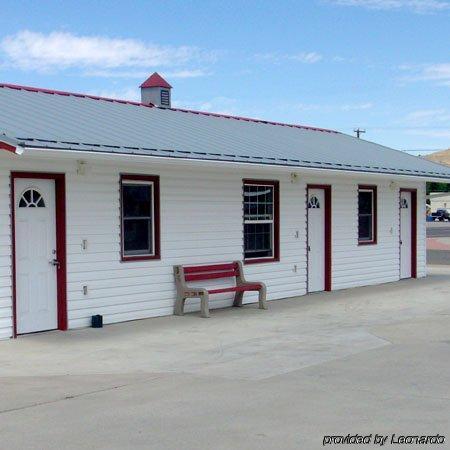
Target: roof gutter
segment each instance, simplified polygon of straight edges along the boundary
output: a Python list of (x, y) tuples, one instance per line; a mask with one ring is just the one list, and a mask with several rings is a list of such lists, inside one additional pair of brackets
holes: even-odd
[(227, 161), (199, 158), (198, 159), (190, 158), (133, 154), (129, 154), (113, 152), (103, 152), (84, 150), (75, 150), (63, 151), (46, 147), (23, 147), (26, 152), (32, 154), (37, 154), (44, 157), (56, 154), (60, 157), (70, 159), (74, 156), (80, 158), (80, 157), (104, 160), (121, 160), (127, 163), (131, 163), (130, 155), (134, 159), (143, 160), (148, 159), (166, 162), (201, 165), (206, 166), (229, 166), (233, 167), (237, 166), (249, 169), (253, 168), (268, 169), (276, 169), (284, 172), (287, 171), (293, 172), (298, 171), (321, 174), (331, 172), (336, 175), (340, 174), (347, 175), (359, 175), (388, 178), (397, 177), (403, 179), (408, 179), (414, 181), (423, 181), (450, 182), (450, 175), (447, 177), (436, 177), (425, 175), (420, 175), (393, 173), (378, 172), (359, 170), (340, 169), (330, 168), (322, 168), (288, 165), (265, 163), (256, 163)]
[(18, 155), (22, 155), (24, 151), (24, 147), (18, 140), (11, 138), (10, 138), (5, 135), (0, 135), (0, 150), (3, 150)]

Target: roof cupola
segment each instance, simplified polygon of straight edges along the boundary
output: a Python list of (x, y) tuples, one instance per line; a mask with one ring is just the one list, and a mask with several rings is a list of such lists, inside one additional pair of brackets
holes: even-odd
[(159, 107), (171, 108), (171, 92), (172, 86), (162, 77), (155, 71), (151, 76), (140, 85), (141, 93), (141, 102), (144, 104), (152, 104)]

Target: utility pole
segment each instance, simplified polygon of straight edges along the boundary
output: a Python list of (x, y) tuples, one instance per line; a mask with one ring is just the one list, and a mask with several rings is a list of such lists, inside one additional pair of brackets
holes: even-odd
[(360, 138), (360, 135), (366, 133), (366, 130), (364, 129), (360, 129), (359, 127), (355, 129), (354, 130), (355, 134), (356, 132), (357, 138)]

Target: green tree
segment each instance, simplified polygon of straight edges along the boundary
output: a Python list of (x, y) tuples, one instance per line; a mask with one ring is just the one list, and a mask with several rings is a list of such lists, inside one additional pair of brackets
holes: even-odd
[(450, 184), (446, 183), (436, 182), (431, 182), (427, 183), (427, 195), (431, 192), (450, 192)]

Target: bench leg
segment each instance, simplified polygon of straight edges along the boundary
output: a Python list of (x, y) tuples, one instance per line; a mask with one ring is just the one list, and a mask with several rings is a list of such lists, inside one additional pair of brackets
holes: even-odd
[(268, 309), (266, 299), (266, 287), (264, 286), (263, 285), (259, 291), (259, 309), (264, 309), (264, 310)]
[(178, 295), (175, 303), (174, 314), (179, 316), (183, 316), (184, 314), (184, 307), (186, 298), (179, 296)]
[(207, 292), (200, 297), (201, 299), (201, 317), (205, 318), (209, 318), (210, 317), (209, 310), (209, 296)]
[(236, 307), (241, 307), (242, 305), (244, 292), (242, 291), (240, 292), (236, 292), (234, 298), (233, 306)]

